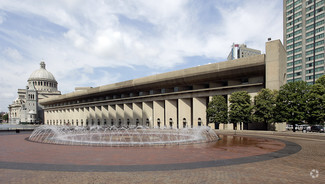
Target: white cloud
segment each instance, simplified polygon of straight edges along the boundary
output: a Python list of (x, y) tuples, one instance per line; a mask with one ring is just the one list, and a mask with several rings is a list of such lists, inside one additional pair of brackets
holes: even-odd
[[(93, 86), (107, 84), (129, 78), (127, 73), (122, 74), (116, 71), (114, 75), (105, 71), (96, 76), (97, 68), (114, 68), (123, 67), (134, 68), (139, 67), (150, 68), (149, 73), (154, 73), (168, 69), (172, 71), (175, 66), (186, 64), (186, 57), (199, 56), (221, 60), (226, 58), (232, 43), (246, 43), (249, 47), (264, 50), (264, 45), (268, 37), (275, 39), (282, 38), (282, 0), (271, 1), (267, 0), (246, 0), (241, 2), (228, 0), (212, 1), (208, 5), (202, 1), (174, 0), (153, 1), (149, 0), (129, 1), (118, 1), (114, 0), (96, 1), (66, 0), (48, 1), (28, 0), (24, 1), (6, 0), (0, 0), (0, 9), (11, 13), (5, 14), (0, 14), (0, 24), (9, 19), (9, 14), (20, 15), (26, 19), (25, 23), (30, 25), (22, 29), (18, 26), (13, 29), (0, 26), (0, 42), (2, 38), (7, 45), (0, 44), (3, 56), (0, 60), (4, 65), (0, 70), (1, 84), (9, 86), (3, 91), (16, 94), (17, 88), (23, 88), (26, 84), (28, 76), (39, 67), (39, 62), (43, 58), (47, 64), (47, 69), (52, 72), (59, 82), (60, 90), (67, 92), (72, 91), (77, 86)], [(59, 26), (61, 30), (51, 27), (34, 28), (34, 19)], [(203, 21), (202, 12), (216, 11), (207, 21)], [(4, 94), (0, 91), (0, 96)]]
[(17, 60), (21, 60), (22, 58), (21, 54), (15, 49), (13, 48), (6, 48), (3, 52), (3, 54), (12, 59)]

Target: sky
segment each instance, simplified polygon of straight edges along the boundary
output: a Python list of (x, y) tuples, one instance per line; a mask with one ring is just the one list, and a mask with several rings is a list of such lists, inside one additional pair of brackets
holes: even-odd
[(46, 69), (52, 73), (58, 82), (58, 87), (62, 94), (73, 92), (76, 87), (94, 87), (133, 79), (166, 72), (217, 62), (225, 61), (233, 43), (243, 43), (252, 48), (265, 52), (265, 43), (269, 37), (274, 40), (278, 39), (282, 40), (283, 29), (282, 20), (282, 0), (140, 0), (23, 0), (0, 0), (0, 111), (8, 111), (8, 105), (17, 98), (17, 90), (25, 88), (28, 79), (32, 72), (40, 68), (40, 61), (46, 62)]

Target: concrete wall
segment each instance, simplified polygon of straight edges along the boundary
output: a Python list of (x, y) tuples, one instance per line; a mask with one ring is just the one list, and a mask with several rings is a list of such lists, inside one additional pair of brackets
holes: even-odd
[(143, 118), (143, 124), (147, 124), (149, 120), (149, 127), (153, 127), (153, 102), (143, 102), (143, 116), (142, 114)]
[[(153, 102), (154, 116), (154, 127), (164, 127), (165, 125), (165, 114), (164, 116), (165, 110), (165, 101), (155, 101)], [(160, 121), (160, 125), (159, 126), (158, 121)]]
[(166, 125), (169, 129), (169, 127), (176, 128), (177, 128), (178, 123), (177, 112), (177, 100), (165, 100), (165, 115)]
[(187, 127), (191, 127), (192, 119), (192, 99), (179, 99), (178, 102), (178, 116), (179, 128)]

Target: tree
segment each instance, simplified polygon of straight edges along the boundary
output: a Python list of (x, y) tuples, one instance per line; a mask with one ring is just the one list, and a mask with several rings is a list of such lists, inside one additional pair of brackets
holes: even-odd
[(316, 84), (320, 84), (325, 87), (325, 75), (322, 76), (316, 80)]
[(207, 110), (207, 115), (210, 120), (214, 123), (224, 123), (228, 122), (228, 108), (226, 100), (223, 96), (217, 95), (219, 96), (213, 96), (212, 100), (209, 102)]
[(307, 96), (308, 96), (307, 105), (307, 120), (309, 124), (320, 124), (320, 123), (325, 121), (325, 75), (323, 76), (317, 80), (315, 84), (311, 86), (311, 88)]
[(232, 93), (229, 100), (231, 104), (230, 105), (229, 116), (230, 122), (234, 123), (238, 123), (243, 122), (246, 126), (249, 121), (250, 123), (252, 108), (251, 104), (250, 95), (245, 91), (238, 91), (240, 92), (236, 92)]
[(276, 98), (278, 94), (278, 91), (274, 90), (273, 91), (269, 89), (263, 89), (254, 97), (253, 118), (254, 120), (258, 122), (263, 122), (266, 124), (266, 128), (269, 122), (273, 122), (274, 120), (273, 115), (274, 117), (274, 111), (276, 102)]
[(7, 113), (3, 115), (2, 118), (4, 120), (8, 121), (8, 113)]
[(308, 98), (307, 93), (309, 92), (310, 86), (304, 81), (297, 81), (293, 82), (290, 82), (284, 85), (280, 88), (279, 95), (277, 96), (276, 103), (276, 109), (275, 107), (276, 117), (277, 121), (288, 122), (288, 123), (293, 125), (293, 131), (295, 131), (295, 124), (299, 123), (305, 120), (306, 120), (307, 96)]

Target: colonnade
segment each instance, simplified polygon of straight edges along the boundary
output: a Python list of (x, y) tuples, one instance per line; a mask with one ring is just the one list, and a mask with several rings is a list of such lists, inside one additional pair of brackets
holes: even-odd
[(64, 106), (52, 108), (45, 110), (45, 124), (52, 125), (62, 125), (83, 126), (106, 125), (112, 126), (113, 125), (118, 127), (123, 126), (140, 126), (138, 125), (160, 128), (165, 127), (172, 128), (195, 127), (207, 124), (206, 110), (209, 97), (196, 97), (192, 98), (172, 99), (164, 100), (148, 101), (138, 102), (110, 103), (89, 105), (91, 104), (68, 106)]

